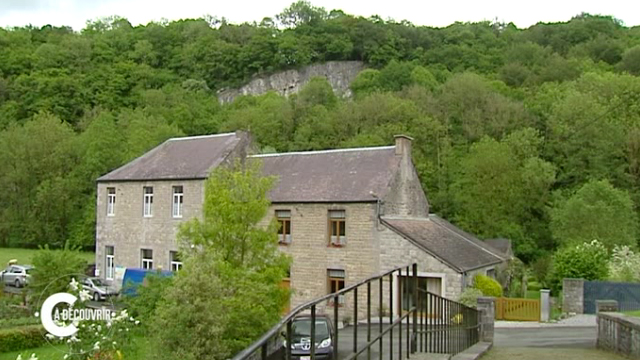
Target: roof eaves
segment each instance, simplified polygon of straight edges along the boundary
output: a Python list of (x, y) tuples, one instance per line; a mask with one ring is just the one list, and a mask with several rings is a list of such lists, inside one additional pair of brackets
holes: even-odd
[(196, 176), (191, 177), (177, 177), (173, 178), (169, 177), (163, 178), (154, 178), (132, 179), (106, 179), (98, 178), (95, 183), (118, 182), (141, 182), (164, 181), (178, 181), (201, 180), (206, 180), (208, 177)]
[(458, 266), (444, 259), (425, 246), (416, 241), (406, 234), (392, 225), (391, 223), (387, 222), (384, 218), (380, 218), (381, 222), (390, 229), (402, 237), (408, 240), (413, 244), (417, 246), (432, 256), (453, 269), (460, 273), (467, 271)]

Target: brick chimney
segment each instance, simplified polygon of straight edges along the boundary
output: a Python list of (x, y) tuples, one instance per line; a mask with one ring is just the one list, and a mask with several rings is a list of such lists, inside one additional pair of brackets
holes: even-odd
[(395, 154), (398, 155), (411, 155), (411, 146), (413, 138), (410, 137), (406, 135), (396, 135), (394, 136), (395, 140)]

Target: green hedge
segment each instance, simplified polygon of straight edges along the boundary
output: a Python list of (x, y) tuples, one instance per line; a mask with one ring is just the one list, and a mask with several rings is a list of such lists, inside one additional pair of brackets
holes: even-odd
[(483, 275), (476, 275), (474, 278), (474, 287), (482, 292), (484, 296), (500, 297), (503, 296), (503, 290), (500, 284), (494, 279), (490, 277)]
[(46, 332), (42, 326), (38, 325), (34, 325), (32, 326), (26, 326), (0, 330), (0, 348), (4, 352), (19, 351), (39, 347), (45, 344), (47, 341), (44, 336)]
[(22, 326), (40, 324), (41, 322), (40, 318), (33, 316), (29, 316), (31, 317), (26, 317), (10, 319), (4, 319), (0, 318), (0, 329), (4, 329)]

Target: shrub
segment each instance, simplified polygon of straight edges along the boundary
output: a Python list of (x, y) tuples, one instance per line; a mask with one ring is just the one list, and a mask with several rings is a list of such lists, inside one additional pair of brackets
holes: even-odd
[(514, 279), (510, 285), (510, 286), (508, 290), (508, 297), (513, 298), (520, 298), (524, 296), (524, 293), (522, 283), (519, 279)]
[(482, 292), (483, 295), (486, 296), (501, 297), (503, 294), (503, 290), (500, 284), (494, 279), (490, 277), (483, 275), (476, 275), (474, 278), (474, 287)]
[(4, 352), (19, 351), (39, 347), (46, 343), (45, 335), (45, 331), (43, 327), (39, 325), (34, 326), (26, 326), (9, 329), (0, 330), (0, 348)]
[(609, 280), (624, 282), (640, 282), (640, 253), (635, 253), (627, 246), (615, 246), (609, 266)]
[(483, 296), (483, 293), (478, 289), (468, 287), (470, 288), (465, 288), (465, 289), (460, 296), (458, 300), (458, 302), (459, 302), (469, 307), (476, 308), (477, 306), (477, 298)]
[(13, 319), (0, 318), (0, 329), (14, 328), (15, 327), (30, 325), (35, 325), (40, 324), (41, 321), (40, 318), (33, 316), (28, 316), (30, 317), (12, 318)]
[(547, 282), (551, 271), (552, 265), (552, 257), (543, 255), (536, 260), (532, 265), (531, 269), (540, 286), (544, 287), (548, 286)]
[(562, 282), (564, 278), (581, 278), (587, 280), (602, 280), (607, 278), (609, 258), (607, 250), (603, 244), (596, 240), (591, 242), (565, 248), (558, 251), (554, 256), (552, 276), (550, 286), (553, 293), (556, 295), (562, 286)]
[(34, 269), (32, 275), (32, 281), (29, 288), (35, 299), (44, 299), (53, 294), (59, 292), (66, 292), (71, 278), (85, 273), (87, 263), (78, 250), (66, 248), (61, 250), (51, 250), (46, 245), (34, 255), (32, 262)]
[(12, 319), (28, 317), (30, 316), (30, 312), (25, 307), (21, 306), (22, 300), (20, 297), (14, 296), (7, 296), (0, 298), (0, 319), (4, 320), (7, 319)]
[(150, 320), (158, 304), (166, 290), (172, 283), (174, 277), (164, 276), (158, 273), (150, 273), (145, 276), (145, 284), (136, 287), (136, 291), (134, 296), (125, 296), (124, 301), (126, 307), (131, 315), (139, 319), (145, 326)]

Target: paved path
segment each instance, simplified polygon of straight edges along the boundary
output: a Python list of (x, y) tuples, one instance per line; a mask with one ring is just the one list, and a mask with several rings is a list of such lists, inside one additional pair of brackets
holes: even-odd
[(576, 327), (596, 327), (596, 316), (588, 314), (581, 314), (556, 322), (543, 323), (535, 322), (527, 322), (505, 321), (496, 321), (495, 326), (497, 328), (531, 328)]
[(508, 360), (512, 359), (525, 360), (554, 360), (558, 359), (567, 360), (621, 360), (625, 358), (595, 349), (597, 330), (596, 326), (579, 327), (575, 324), (581, 324), (584, 319), (579, 318), (564, 324), (557, 324), (552, 327), (526, 328), (500, 328), (496, 329), (493, 349), (482, 358), (482, 360)]

